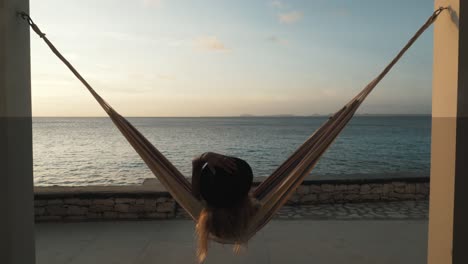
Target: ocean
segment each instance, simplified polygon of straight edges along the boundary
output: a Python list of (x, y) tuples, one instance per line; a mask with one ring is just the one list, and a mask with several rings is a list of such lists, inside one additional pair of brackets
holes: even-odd
[[(210, 151), (238, 157), (247, 161), (252, 166), (255, 176), (268, 176), (303, 142), (329, 117), (314, 116), (310, 117), (213, 117), (175, 118), (128, 118), (187, 178), (191, 175), (191, 158), (204, 152)], [(141, 184), (145, 178), (155, 177), (108, 118), (33, 118), (34, 182), (36, 186), (69, 186)], [(430, 116), (364, 116), (355, 117), (321, 159), (310, 175), (310, 179), (340, 179), (402, 177), (429, 177), (431, 122)]]

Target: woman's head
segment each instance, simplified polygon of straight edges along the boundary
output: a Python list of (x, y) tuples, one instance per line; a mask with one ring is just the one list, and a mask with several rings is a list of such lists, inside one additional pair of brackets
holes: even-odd
[(208, 207), (219, 208), (229, 208), (238, 206), (247, 196), (251, 187), (253, 179), (252, 169), (246, 161), (236, 158), (232, 158), (236, 164), (236, 169), (233, 173), (229, 173), (225, 170), (219, 167), (211, 168), (207, 165), (203, 167), (201, 174), (200, 185), (200, 193), (202, 197), (207, 203)]
[(253, 201), (249, 196), (249, 192), (253, 179), (252, 171), (248, 163), (240, 159), (235, 158), (236, 164), (236, 171), (230, 174), (219, 168), (215, 168), (214, 172), (210, 170), (207, 166), (203, 167), (200, 183), (200, 193), (207, 205), (200, 214), (196, 228), (198, 235), (198, 258), (201, 263), (207, 255), (208, 243), (210, 236), (233, 241), (236, 249), (240, 248), (241, 244), (245, 243), (244, 238), (244, 234), (251, 218), (256, 211), (256, 207)]

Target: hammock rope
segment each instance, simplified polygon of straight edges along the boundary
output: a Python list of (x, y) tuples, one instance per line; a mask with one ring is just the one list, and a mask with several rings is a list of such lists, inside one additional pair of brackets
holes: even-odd
[[(254, 190), (253, 196), (259, 200), (261, 206), (249, 225), (245, 238), (249, 239), (265, 225), (274, 215), (280, 207), (284, 205), (304, 179), (310, 173), (324, 153), (346, 126), (362, 103), (377, 85), (386, 75), (425, 30), (429, 28), (443, 10), (448, 7), (441, 7), (435, 10), (432, 14), (413, 36), (376, 78), (372, 81), (343, 107), (333, 115), (312, 134), (297, 150)], [(111, 107), (92, 87), (48, 39), (27, 13), (20, 11), (19, 16), (28, 22), (31, 28), (39, 37), (43, 39), (52, 52), (63, 62), (88, 90), (105, 111), (123, 135), (147, 165), (153, 173), (177, 201), (196, 222), (203, 207), (201, 202), (193, 196), (190, 183), (164, 155), (150, 142), (128, 121)], [(235, 241), (227, 241), (220, 238), (214, 238), (220, 243), (230, 243)]]

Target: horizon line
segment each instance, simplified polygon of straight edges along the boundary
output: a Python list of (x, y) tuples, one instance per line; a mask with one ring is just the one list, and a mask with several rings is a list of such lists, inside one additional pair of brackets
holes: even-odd
[[(275, 117), (279, 118), (296, 117), (328, 117), (333, 115), (334, 113), (328, 114), (320, 114), (300, 115), (288, 114), (266, 115), (255, 115), (247, 114), (237, 115), (215, 116), (123, 116), (126, 118), (244, 118), (267, 117)], [(362, 114), (356, 114), (353, 116), (431, 116), (431, 113), (421, 114), (368, 114), (364, 113)], [(32, 118), (107, 118), (110, 116), (104, 115), (97, 116), (32, 116)]]

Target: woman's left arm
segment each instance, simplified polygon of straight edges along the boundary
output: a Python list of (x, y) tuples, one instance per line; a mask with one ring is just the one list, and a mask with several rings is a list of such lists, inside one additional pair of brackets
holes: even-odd
[(229, 173), (233, 173), (236, 169), (236, 164), (234, 160), (227, 156), (216, 153), (210, 152), (206, 152), (192, 160), (192, 192), (194, 196), (200, 199), (200, 184), (201, 172), (204, 164), (208, 162), (208, 166), (219, 167), (229, 172)]
[(203, 154), (194, 158), (192, 161), (192, 192), (194, 196), (198, 199), (200, 199), (200, 185), (201, 171), (205, 162), (203, 158)]

